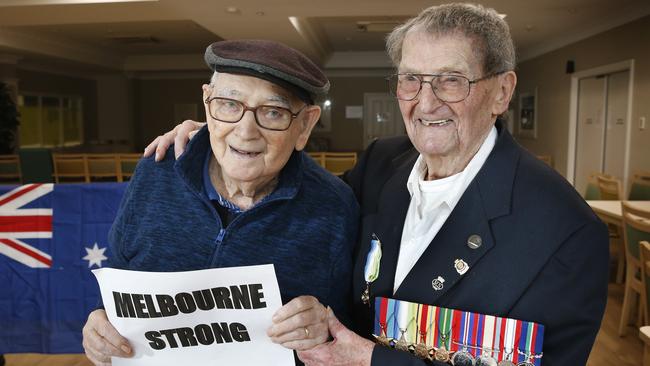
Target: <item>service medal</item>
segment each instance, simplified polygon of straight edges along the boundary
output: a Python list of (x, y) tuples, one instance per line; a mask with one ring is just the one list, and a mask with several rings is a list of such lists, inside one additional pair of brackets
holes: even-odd
[(428, 360), (432, 360), (430, 353), (430, 351), (426, 345), (426, 344), (422, 343), (418, 343), (414, 348), (414, 352), (416, 356), (422, 359)]
[(403, 331), (399, 339), (399, 340), (396, 341), (394, 346), (395, 348), (396, 349), (402, 351), (409, 351), (409, 345), (406, 340), (404, 336), (404, 332)]
[(457, 366), (474, 366), (475, 364), (475, 360), (471, 353), (470, 354), (467, 350), (463, 349), (463, 350), (456, 352), (451, 359), (451, 361), (452, 365)]
[(494, 358), (487, 354), (482, 354), (481, 356), (476, 359), (476, 363), (475, 366), (498, 366), (497, 362)]
[(446, 350), (445, 346), (444, 345), (440, 347), (436, 349), (435, 350), (434, 360), (441, 362), (446, 363), (450, 361), (450, 352)]
[(512, 361), (508, 360), (503, 360), (498, 363), (498, 366), (516, 366)]

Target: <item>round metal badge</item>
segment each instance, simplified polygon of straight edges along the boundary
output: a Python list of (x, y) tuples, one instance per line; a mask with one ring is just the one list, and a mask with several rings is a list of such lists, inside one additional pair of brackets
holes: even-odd
[(516, 366), (512, 361), (508, 360), (503, 360), (498, 363), (498, 366)]
[(483, 354), (477, 358), (475, 366), (498, 366), (498, 364), (496, 360), (488, 354)]
[(476, 361), (472, 354), (465, 350), (461, 350), (461, 351), (456, 352), (451, 359), (451, 361), (452, 365), (457, 366), (474, 366)]
[(443, 346), (435, 350), (434, 360), (441, 362), (446, 363), (450, 361), (450, 352), (446, 350), (447, 349)]

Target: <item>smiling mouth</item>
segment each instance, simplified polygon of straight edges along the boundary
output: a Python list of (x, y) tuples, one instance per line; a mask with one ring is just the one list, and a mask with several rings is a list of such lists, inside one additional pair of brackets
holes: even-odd
[(418, 119), (419, 122), (425, 126), (443, 126), (454, 121), (451, 119), (444, 119), (432, 120), (428, 120)]
[(243, 157), (250, 158), (258, 156), (261, 153), (259, 152), (250, 152), (242, 150), (239, 150), (231, 146), (229, 146), (231, 150), (235, 155)]

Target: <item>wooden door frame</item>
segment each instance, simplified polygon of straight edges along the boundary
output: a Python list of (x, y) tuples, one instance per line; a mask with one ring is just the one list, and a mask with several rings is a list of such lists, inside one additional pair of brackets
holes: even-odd
[[(567, 167), (566, 177), (571, 184), (575, 185), (575, 169), (578, 121), (578, 103), (579, 81), (584, 78), (624, 71), (629, 71), (628, 92), (627, 119), (625, 137), (624, 167), (622, 180), (624, 197), (626, 194), (629, 171), (629, 166), (631, 135), (633, 104), (634, 69), (635, 63), (634, 58), (624, 61), (577, 72), (571, 75), (571, 81), (568, 142)], [(605, 119), (604, 123), (608, 122)]]

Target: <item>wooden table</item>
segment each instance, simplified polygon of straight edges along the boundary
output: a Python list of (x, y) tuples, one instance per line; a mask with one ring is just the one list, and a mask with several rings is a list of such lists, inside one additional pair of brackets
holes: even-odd
[[(622, 226), (622, 212), (621, 201), (611, 200), (588, 200), (587, 202), (596, 214), (600, 217), (603, 222), (619, 226)], [(650, 211), (650, 201), (626, 201), (633, 207), (646, 211)]]

